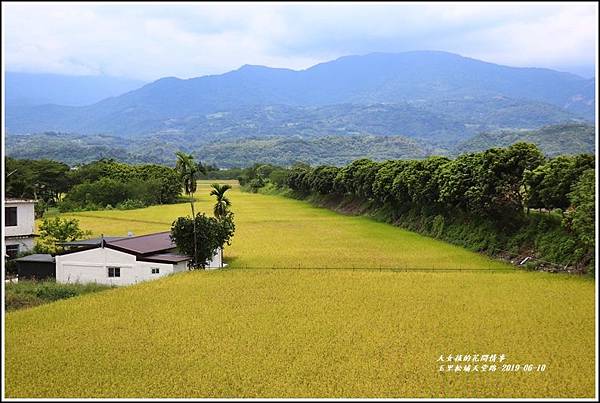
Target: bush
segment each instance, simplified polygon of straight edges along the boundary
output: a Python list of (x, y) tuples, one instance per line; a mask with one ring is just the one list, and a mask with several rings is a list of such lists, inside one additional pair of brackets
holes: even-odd
[(85, 284), (63, 284), (50, 280), (40, 281), (24, 280), (17, 282), (7, 282), (5, 288), (5, 306), (6, 310), (11, 310), (27, 308), (63, 299), (71, 298), (76, 296), (108, 289), (113, 286), (93, 283)]
[(247, 185), (248, 188), (251, 192), (256, 193), (260, 188), (264, 187), (265, 183), (264, 179), (259, 178), (255, 178), (255, 179), (250, 180)]
[(135, 200), (129, 199), (117, 204), (116, 208), (120, 210), (127, 210), (143, 208), (146, 206), (142, 201), (138, 200)]
[(56, 283), (41, 283), (37, 288), (35, 294), (40, 299), (48, 301), (56, 301), (56, 300), (69, 298), (78, 295), (77, 291), (67, 286)]

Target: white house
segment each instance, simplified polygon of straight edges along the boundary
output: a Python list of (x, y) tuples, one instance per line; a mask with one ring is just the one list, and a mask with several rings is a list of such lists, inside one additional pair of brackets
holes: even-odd
[(16, 199), (6, 199), (4, 203), (4, 256), (8, 256), (12, 257), (19, 253), (32, 250), (34, 246), (35, 230), (35, 214), (34, 207), (36, 200)]
[[(117, 285), (128, 285), (143, 281), (155, 279), (170, 274), (187, 270), (190, 257), (179, 254), (175, 251), (176, 246), (170, 238), (170, 231), (140, 236), (120, 237), (111, 237), (66, 243), (63, 245), (76, 248), (62, 253), (55, 256), (56, 266), (56, 281), (63, 283), (85, 283), (92, 282)], [(222, 267), (220, 250), (217, 250), (208, 267), (213, 268)]]

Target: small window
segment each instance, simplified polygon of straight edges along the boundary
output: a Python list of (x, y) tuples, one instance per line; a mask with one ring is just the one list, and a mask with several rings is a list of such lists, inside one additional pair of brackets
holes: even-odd
[(108, 267), (108, 277), (120, 277), (120, 268), (118, 267)]
[(18, 255), (19, 251), (19, 244), (14, 244), (10, 245), (6, 245), (6, 254), (11, 258), (15, 257)]
[(7, 227), (12, 226), (17, 226), (17, 207), (5, 207), (5, 224)]
[(153, 274), (159, 274), (159, 268), (151, 268), (152, 275)]

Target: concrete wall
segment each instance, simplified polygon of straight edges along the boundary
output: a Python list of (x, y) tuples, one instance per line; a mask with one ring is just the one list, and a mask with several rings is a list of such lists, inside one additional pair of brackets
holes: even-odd
[(221, 268), (222, 264), (221, 259), (221, 250), (219, 247), (215, 253), (212, 259), (213, 260), (210, 260), (208, 264), (207, 269), (212, 269)]
[(5, 237), (27, 235), (35, 234), (35, 223), (34, 202), (24, 202), (5, 201), (5, 207), (17, 207), (17, 226), (4, 226), (4, 233)]
[[(56, 281), (63, 283), (83, 283), (92, 282), (115, 285), (127, 285), (158, 278), (175, 272), (187, 270), (186, 261), (178, 264), (157, 263), (137, 261), (135, 256), (108, 248), (98, 248), (56, 256)], [(108, 277), (108, 267), (120, 267), (120, 277)], [(152, 274), (152, 268), (159, 268), (159, 274)]]
[(6, 247), (10, 245), (19, 245), (19, 252), (24, 252), (33, 250), (34, 244), (35, 244), (34, 239), (33, 237), (27, 237), (29, 238), (7, 239), (5, 238), (4, 250), (3, 251), (5, 256), (6, 254)]

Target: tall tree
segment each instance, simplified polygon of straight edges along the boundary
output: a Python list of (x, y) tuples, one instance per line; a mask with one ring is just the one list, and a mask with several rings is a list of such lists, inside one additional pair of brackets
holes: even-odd
[[(217, 219), (222, 222), (233, 214), (229, 212), (229, 206), (231, 205), (231, 201), (229, 199), (225, 194), (232, 187), (228, 184), (220, 185), (215, 183), (211, 185), (212, 189), (210, 195), (216, 197), (216, 202), (214, 208), (214, 214)], [(221, 247), (221, 266), (223, 263), (223, 247)]]
[(215, 183), (211, 185), (212, 191), (211, 189), (210, 195), (216, 197), (216, 202), (214, 208), (214, 216), (219, 220), (223, 218), (227, 215), (230, 204), (231, 206), (231, 202), (225, 194), (232, 187), (227, 184), (221, 185)]
[(184, 191), (189, 198), (191, 207), (193, 228), (194, 246), (194, 252), (193, 265), (196, 266), (197, 262), (197, 255), (196, 251), (197, 245), (197, 238), (194, 199), (194, 194), (197, 188), (198, 163), (197, 165), (192, 155), (181, 152), (177, 152), (176, 155), (177, 156), (176, 169), (179, 174)]

